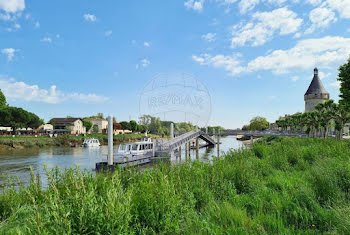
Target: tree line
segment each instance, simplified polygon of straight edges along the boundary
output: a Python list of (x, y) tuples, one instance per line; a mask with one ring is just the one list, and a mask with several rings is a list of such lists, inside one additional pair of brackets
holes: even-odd
[(344, 131), (345, 124), (350, 122), (350, 57), (347, 62), (343, 65), (339, 67), (338, 81), (340, 82), (340, 99), (338, 104), (333, 101), (335, 100), (328, 100), (322, 103), (317, 104), (314, 111), (302, 113), (297, 113), (281, 119), (276, 121), (277, 125), (284, 130), (305, 131), (309, 136), (316, 137), (320, 137), (327, 138), (330, 126), (335, 128), (337, 138), (341, 138)]
[(5, 95), (2, 92), (0, 88), (0, 126), (11, 127), (14, 135), (15, 132), (16, 134), (16, 130), (20, 128), (28, 128), (37, 129), (38, 127), (44, 123), (45, 122), (41, 119), (35, 114), (31, 112), (29, 112), (21, 108), (10, 106), (7, 103)]

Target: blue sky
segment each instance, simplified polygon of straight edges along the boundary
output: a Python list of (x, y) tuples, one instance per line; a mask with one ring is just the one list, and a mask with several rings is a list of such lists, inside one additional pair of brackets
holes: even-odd
[(240, 127), (256, 115), (265, 116), (270, 121), (275, 121), (279, 116), (305, 110), (303, 96), (313, 76), (313, 67), (318, 66), (325, 87), (333, 99), (338, 100), (337, 68), (346, 61), (350, 53), (350, 0), (186, 0), (166, 1), (162, 0), (98, 1), (67, 0), (53, 1), (0, 0), (0, 87), (8, 98), (8, 104), (22, 107), (36, 113), (46, 120), (67, 115), (81, 117), (101, 112), (115, 115), (118, 121), (138, 118), (139, 112), (138, 104), (140, 92), (147, 82), (159, 74), (182, 72), (194, 75), (207, 86), (212, 100), (212, 112), (209, 124), (233, 128)]

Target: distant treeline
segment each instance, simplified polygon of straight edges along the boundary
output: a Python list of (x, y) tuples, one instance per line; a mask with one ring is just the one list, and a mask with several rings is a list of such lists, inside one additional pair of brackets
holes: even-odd
[(14, 134), (18, 128), (26, 128), (31, 127), (29, 128), (35, 129), (39, 127), (40, 125), (44, 123), (45, 122), (41, 119), (35, 114), (31, 112), (29, 112), (21, 108), (10, 106), (7, 104), (5, 95), (2, 92), (0, 88), (0, 126), (11, 127), (13, 131)]

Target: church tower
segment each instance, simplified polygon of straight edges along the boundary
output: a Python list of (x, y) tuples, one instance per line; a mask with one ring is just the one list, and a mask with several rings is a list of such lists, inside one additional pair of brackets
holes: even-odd
[(329, 100), (329, 94), (325, 89), (323, 86), (321, 81), (318, 75), (318, 70), (316, 67), (314, 70), (314, 76), (310, 85), (304, 96), (305, 104), (305, 112), (309, 112), (315, 110), (315, 105), (324, 101)]

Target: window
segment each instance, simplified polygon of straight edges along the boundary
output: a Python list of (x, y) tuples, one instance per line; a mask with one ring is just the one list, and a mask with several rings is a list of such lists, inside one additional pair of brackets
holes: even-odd
[(138, 150), (138, 145), (137, 144), (133, 144), (132, 146), (132, 150)]

